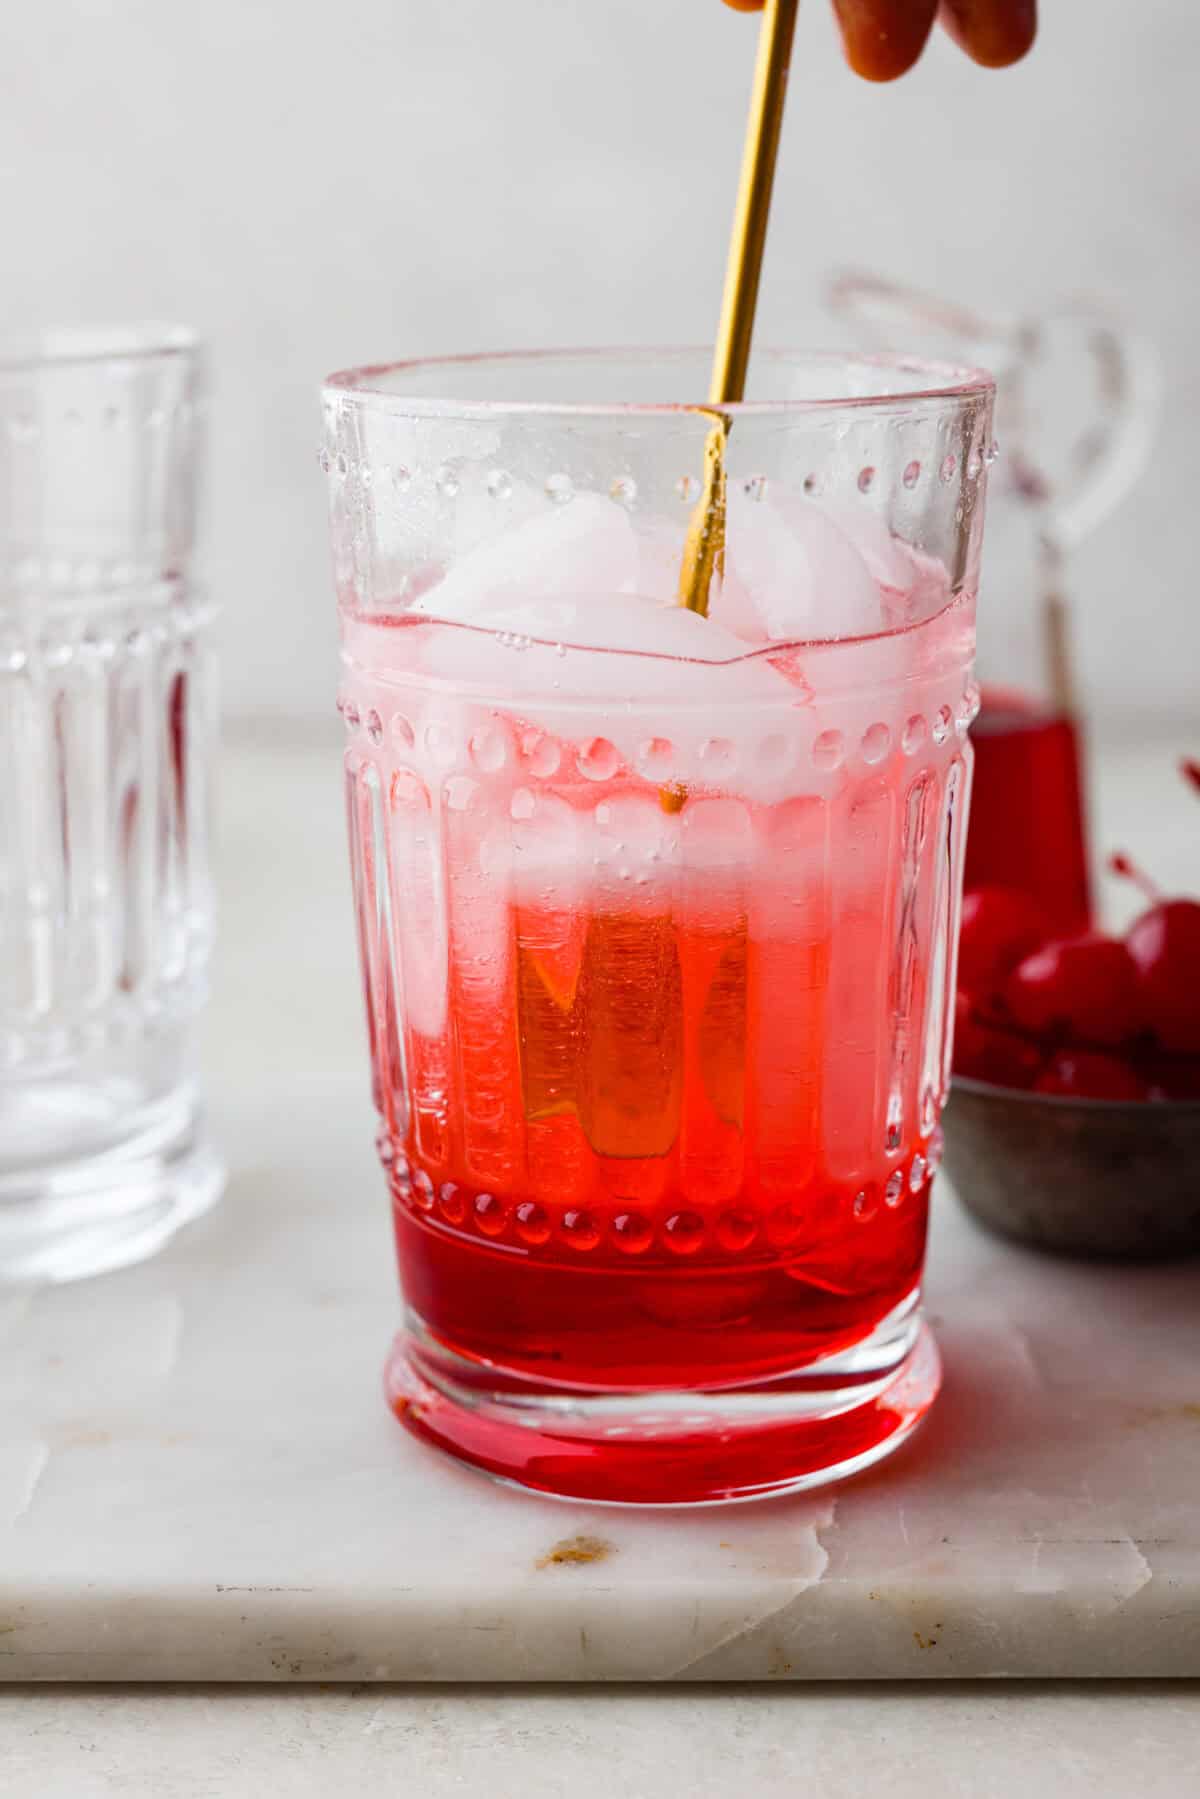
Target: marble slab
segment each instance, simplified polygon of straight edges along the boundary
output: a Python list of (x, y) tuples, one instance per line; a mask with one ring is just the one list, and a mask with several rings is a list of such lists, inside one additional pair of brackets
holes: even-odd
[[(982, 1235), (943, 1187), (936, 1200), (928, 1296), (946, 1363), (946, 1388), (924, 1430), (891, 1463), (826, 1494), (687, 1515), (597, 1509), (530, 1498), (448, 1464), (406, 1437), (382, 1405), (379, 1372), (398, 1314), (384, 1196), (373, 1157), (345, 871), (336, 742), (235, 747), (224, 780), (221, 883), (224, 931), (208, 1034), (214, 1120), (233, 1173), (226, 1201), (148, 1266), (68, 1288), (0, 1293), (0, 1681), (776, 1680), (1017, 1675), (1200, 1675), (1200, 1265), (1122, 1271), (1047, 1261)], [(1158, 751), (1106, 762), (1104, 830), (1173, 880), (1170, 818), (1146, 811)], [(582, 1536), (601, 1546), (592, 1561), (555, 1560), (555, 1547)]]
[(1181, 1799), (1194, 1790), (1200, 1695), (1198, 1683), (1156, 1680), (1131, 1682), (957, 1682), (604, 1685), (186, 1685), (0, 1687), (4, 1799), (255, 1799), (281, 1790), (288, 1799), (392, 1799), (614, 1799), (793, 1799), (815, 1793), (823, 1799), (1107, 1799)]
[[(218, 1109), (235, 1176), (225, 1203), (147, 1267), (78, 1286), (10, 1294), (0, 1304), (0, 1678), (94, 1680), (537, 1680), (1200, 1674), (1200, 1269), (1118, 1271), (1051, 1263), (984, 1237), (944, 1192), (938, 1205), (928, 1297), (948, 1368), (945, 1392), (923, 1432), (889, 1465), (827, 1494), (705, 1512), (645, 1514), (532, 1499), (449, 1464), (408, 1439), (382, 1405), (378, 1370), (395, 1318), (390, 1245), (358, 1077), (282, 1078)], [(588, 1538), (592, 1560), (556, 1557), (556, 1545)]]

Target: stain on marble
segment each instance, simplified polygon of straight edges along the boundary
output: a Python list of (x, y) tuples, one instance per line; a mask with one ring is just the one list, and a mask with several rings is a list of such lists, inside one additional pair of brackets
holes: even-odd
[(560, 1540), (535, 1562), (536, 1569), (541, 1570), (553, 1566), (572, 1566), (593, 1564), (604, 1560), (616, 1553), (615, 1545), (602, 1538), (585, 1535), (578, 1535)]

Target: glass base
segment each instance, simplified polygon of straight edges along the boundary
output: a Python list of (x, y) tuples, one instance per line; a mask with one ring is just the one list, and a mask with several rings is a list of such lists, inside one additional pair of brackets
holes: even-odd
[[(192, 1085), (187, 1082), (130, 1117), (125, 1134), (117, 1134), (108, 1118), (103, 1147), (84, 1154), (71, 1142), (70, 1125), (77, 1125), (83, 1103), (68, 1105), (67, 1082), (52, 1089), (34, 1085), (0, 1090), (0, 1116), (7, 1127), (0, 1157), (0, 1284), (71, 1281), (136, 1263), (154, 1254), (181, 1226), (203, 1213), (218, 1199), (225, 1182), (225, 1168), (208, 1139)], [(48, 1128), (55, 1112), (59, 1116), (58, 1153), (30, 1153), (55, 1141)]]
[(720, 1391), (599, 1394), (536, 1386), (462, 1357), (438, 1341), (414, 1315), (396, 1340), (384, 1374), (388, 1403), (413, 1435), (494, 1476), (549, 1495), (594, 1502), (645, 1505), (717, 1504), (802, 1490), (848, 1477), (888, 1455), (910, 1435), (936, 1397), (941, 1381), (940, 1354), (913, 1296), (861, 1344), (760, 1385)]

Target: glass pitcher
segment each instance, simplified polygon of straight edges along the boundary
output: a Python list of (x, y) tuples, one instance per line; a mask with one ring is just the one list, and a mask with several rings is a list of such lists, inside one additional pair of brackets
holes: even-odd
[(989, 367), (997, 377), (996, 432), (1000, 451), (989, 481), (989, 539), (982, 579), (978, 651), (983, 706), (973, 732), (976, 756), (966, 866), (967, 889), (993, 885), (1022, 888), (1038, 900), (1055, 932), (1066, 934), (1089, 928), (1092, 912), (1081, 732), (1081, 700), (1075, 674), (1065, 568), (1072, 551), (1129, 491), (1147, 460), (1158, 409), (1159, 370), (1152, 349), (1084, 304), (1069, 304), (1036, 318), (987, 315), (861, 271), (834, 276), (827, 295), (831, 309), (873, 348), (904, 347)]

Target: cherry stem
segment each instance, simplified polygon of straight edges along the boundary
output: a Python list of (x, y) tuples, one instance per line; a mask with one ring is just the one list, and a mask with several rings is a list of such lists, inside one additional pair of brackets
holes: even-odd
[(1122, 878), (1132, 881), (1152, 903), (1158, 903), (1162, 897), (1161, 892), (1130, 857), (1123, 852), (1115, 852), (1109, 856), (1107, 865), (1110, 872)]

